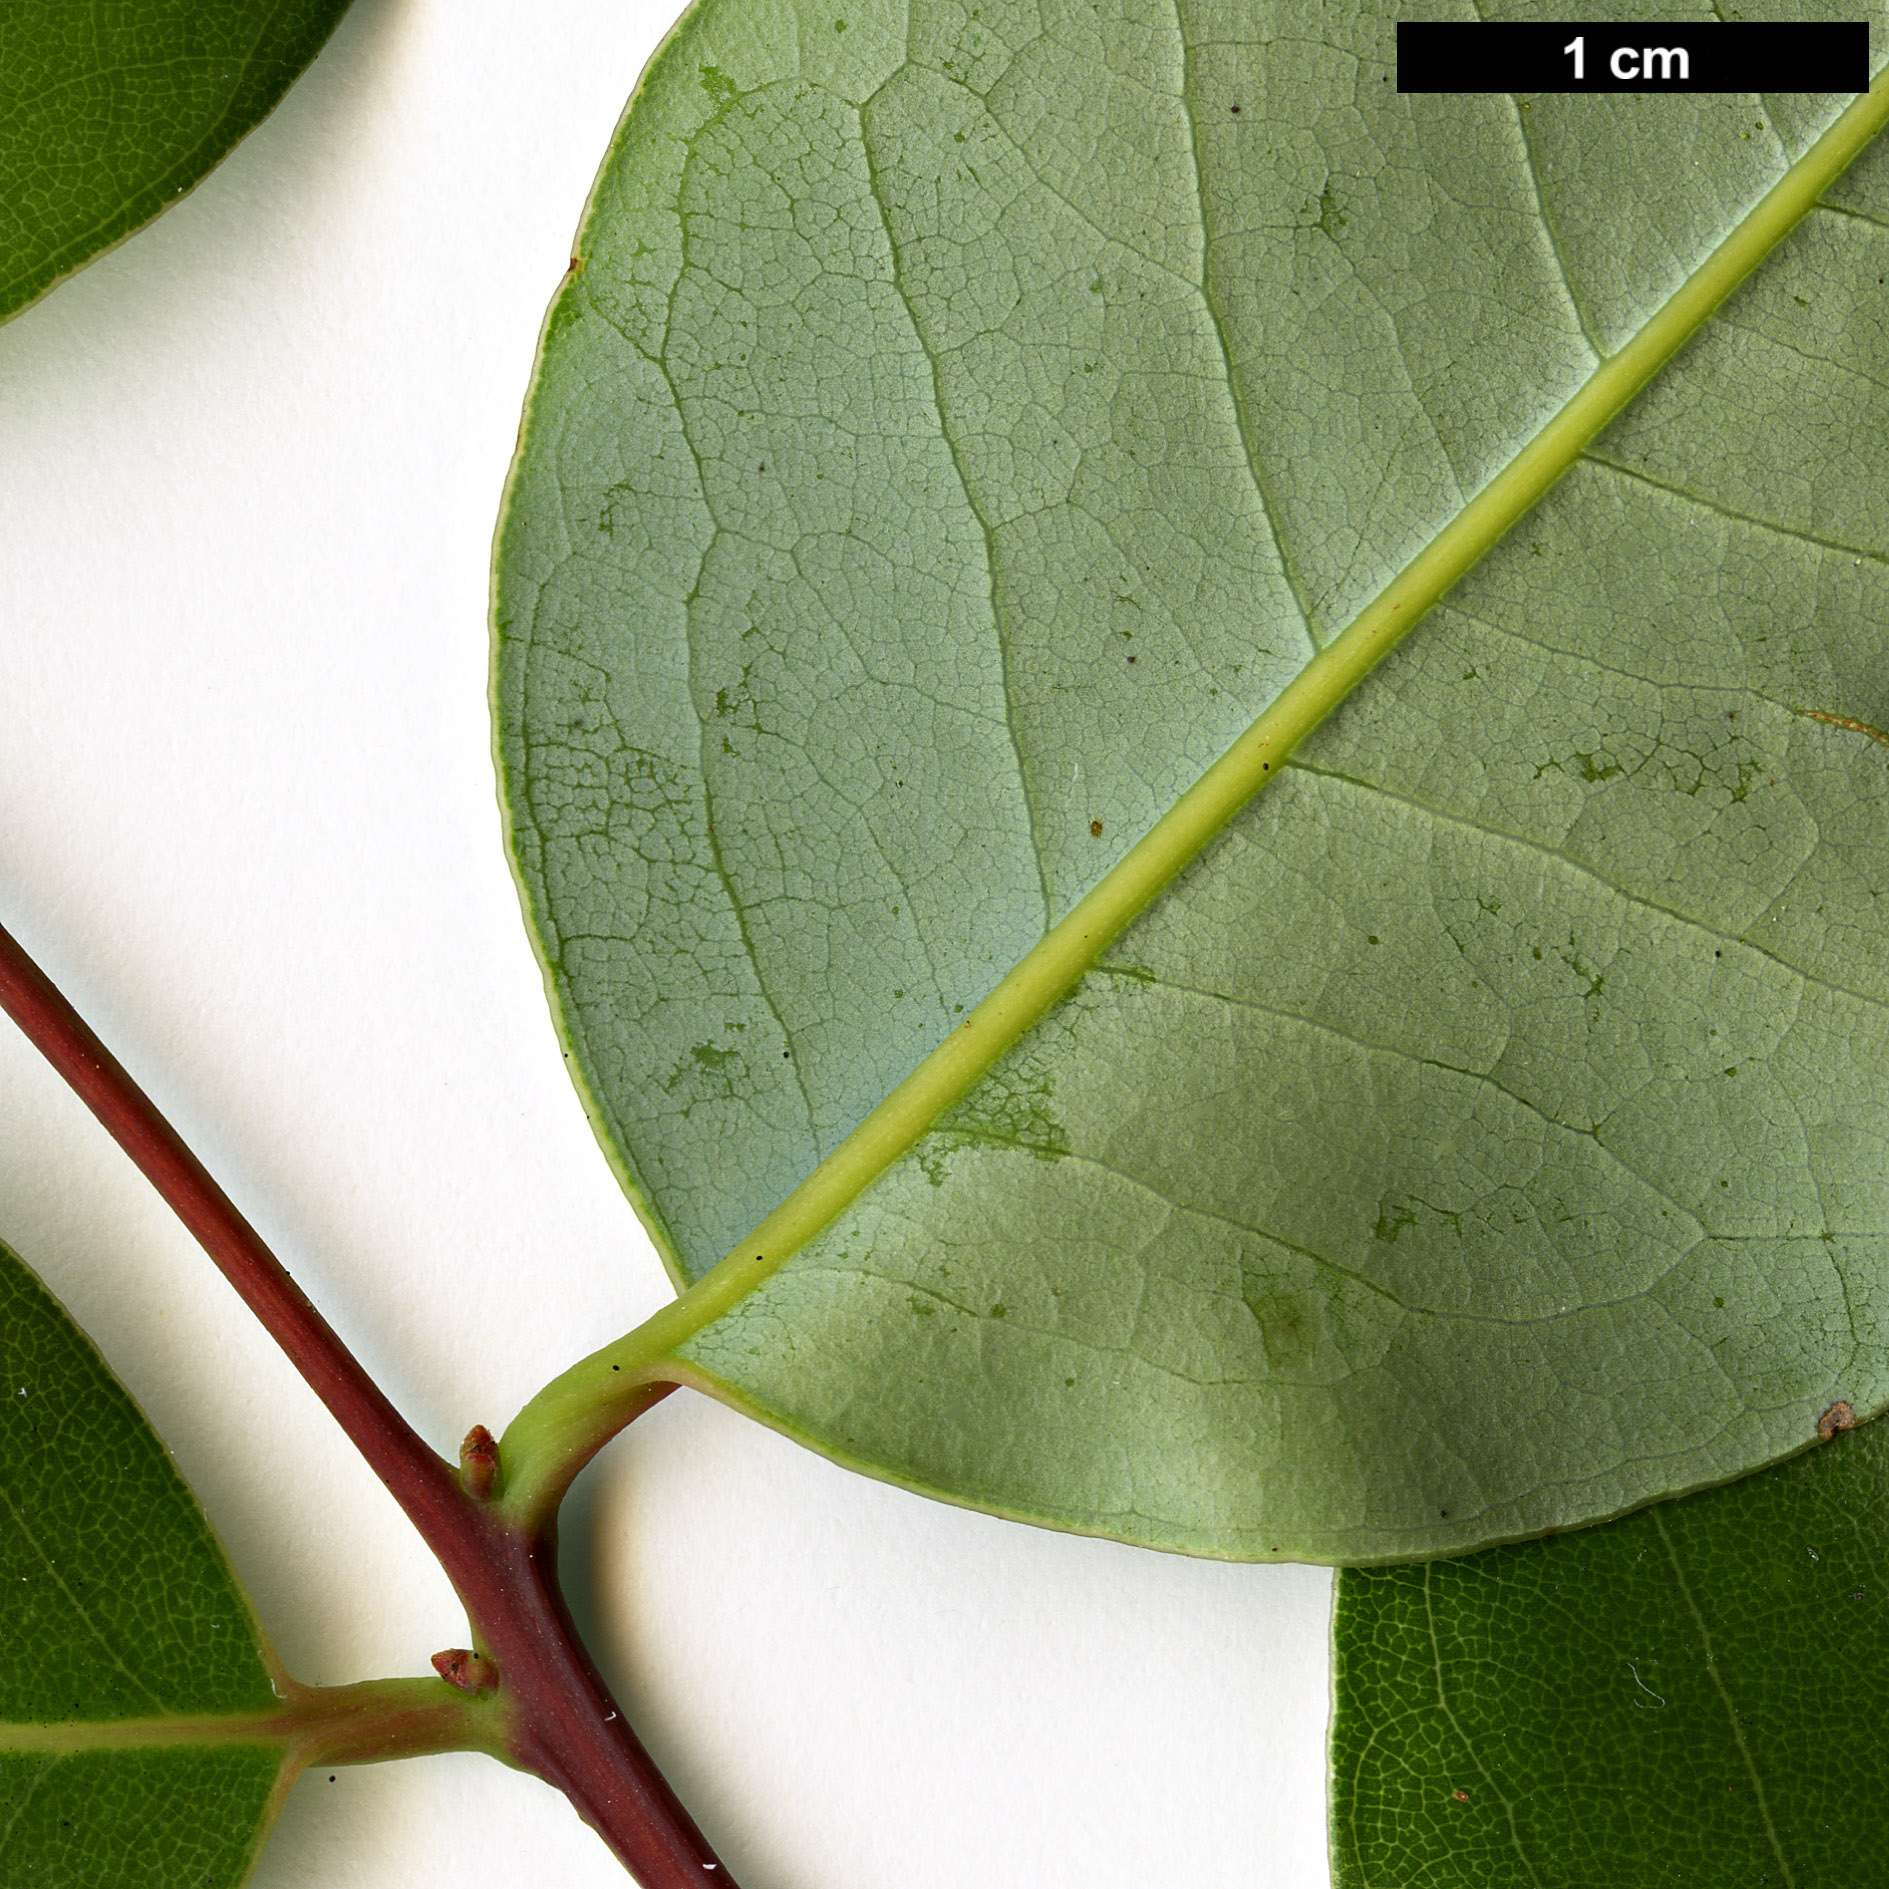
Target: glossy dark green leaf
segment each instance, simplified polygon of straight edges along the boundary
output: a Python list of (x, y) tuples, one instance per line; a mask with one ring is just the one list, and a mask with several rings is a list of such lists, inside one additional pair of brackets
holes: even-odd
[(260, 1630), (195, 1500), (157, 1438), (95, 1350), (18, 1258), (0, 1247), (0, 1887), (26, 1889), (227, 1889), (245, 1878), (273, 1815), (287, 1763), (283, 1740), (243, 1743), (241, 1725), (279, 1706)]
[[(1834, 185), (1804, 155), (1851, 99), (1400, 97), (1392, 81), (1396, 7), (1386, 3), (701, 0), (652, 66), (614, 146), (547, 334), (498, 551), (496, 711), (513, 846), (562, 1027), (604, 1139), (680, 1280), (765, 1262), (678, 1350), (690, 1379), (850, 1464), (996, 1511), (1207, 1553), (1381, 1560), (1516, 1537), (1736, 1474), (1788, 1451), (1832, 1397), (1889, 1401), (1889, 676), (1889, 533), (1881, 445), (1889, 426), (1889, 176), (1879, 147)], [(1543, 500), (1454, 590), (989, 1076), (829, 1184), (784, 1245), (756, 1230), (826, 1161), (865, 1149), (861, 1121), (1120, 860), (1142, 857), (1208, 765), (1602, 378), (1713, 270), (1717, 249), (1816, 173), (1795, 226)]]
[(1676, 1889), (1681, 1885), (1838, 1889), (1882, 1881), (1889, 1805), (1889, 1744), (1878, 1733), (1889, 1685), (1889, 1426), (1878, 1421), (1753, 1477), (1571, 1535), (1411, 1568), (1341, 1573), (1335, 1617), (1332, 1835), (1336, 1889)]
[(103, 5), (91, 0), (11, 0), (0, 8), (0, 320), (17, 312), (100, 253), (142, 226), (196, 184), (276, 103), (317, 52), (346, 9), (347, 0), (143, 0)]

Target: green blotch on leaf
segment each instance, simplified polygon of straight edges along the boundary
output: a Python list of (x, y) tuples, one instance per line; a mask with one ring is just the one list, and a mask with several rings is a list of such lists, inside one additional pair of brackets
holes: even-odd
[(1267, 1359), (1275, 1371), (1288, 1372), (1304, 1365), (1315, 1351), (1322, 1320), (1318, 1303), (1308, 1295), (1277, 1291), (1248, 1272), (1243, 1294), (1247, 1306), (1256, 1324)]
[(1417, 1214), (1414, 1205), (1403, 1204), (1391, 1205), (1387, 1202), (1385, 1209), (1381, 1211), (1373, 1226), (1373, 1237), (1383, 1243), (1394, 1244), (1404, 1230), (1416, 1224)]

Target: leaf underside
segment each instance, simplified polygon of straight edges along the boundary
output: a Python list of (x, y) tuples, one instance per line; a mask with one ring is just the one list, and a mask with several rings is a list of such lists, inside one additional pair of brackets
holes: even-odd
[(1880, 1877), (1889, 1749), (1873, 1730), (1889, 1672), (1884, 1627), (1889, 1605), (1889, 1426), (1877, 1422), (1728, 1488), (1702, 1492), (1581, 1534), (1408, 1569), (1344, 1573), (1334, 1618), (1333, 1855), (1337, 1889), (1424, 1883), (1438, 1889), (1648, 1889), (1678, 1883), (1864, 1884)]
[[(272, 1815), (286, 1755), (281, 1744), (179, 1743), (164, 1721), (262, 1713), (278, 1705), (255, 1621), (200, 1510), (160, 1442), (95, 1350), (17, 1257), (0, 1247), (0, 1889), (92, 1889), (135, 1882), (142, 1889), (229, 1889), (247, 1876)], [(131, 1726), (150, 1727), (149, 1744), (125, 1745)]]
[(324, 43), (346, 8), (347, 0), (145, 0), (136, 5), (101, 8), (90, 0), (33, 0), (0, 9), (0, 320), (19, 312), (80, 267), (145, 224), (197, 183), (275, 104)]
[[(601, 1137), (679, 1279), (698, 1278), (792, 1188), (1697, 268), (1848, 99), (1398, 97), (1390, 6), (1049, 0), (825, 6), (702, 0), (651, 65), (601, 175), (572, 274), (553, 306), (499, 544), (495, 708), (512, 847), (557, 1013)], [(705, 1385), (846, 1463), (978, 1507), (1193, 1552), (1366, 1561), (1445, 1552), (1603, 1516), (1770, 1461), (1809, 1438), (1825, 1404), (1889, 1402), (1889, 720), (1889, 502), (1889, 165), (1875, 147), (1557, 485), (985, 1082), (683, 1356)]]

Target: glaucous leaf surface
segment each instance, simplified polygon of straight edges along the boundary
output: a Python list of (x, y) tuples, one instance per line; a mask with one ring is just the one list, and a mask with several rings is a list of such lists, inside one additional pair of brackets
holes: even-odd
[(257, 1625), (194, 1498), (138, 1410), (91, 1345), (17, 1257), (0, 1247), (0, 1884), (38, 1889), (93, 1889), (136, 1882), (143, 1889), (223, 1889), (246, 1878), (274, 1809), (284, 1745), (233, 1743), (221, 1721), (267, 1713), (278, 1704)]
[[(616, 139), (547, 332), (498, 549), (496, 716), (512, 844), (561, 1026), (605, 1143), (679, 1279), (697, 1278), (757, 1224), (1747, 217), (1848, 99), (1398, 97), (1389, 5), (701, 1), (653, 63)], [(1889, 677), (1880, 656), (1889, 607), (1889, 166), (1868, 154), (1550, 494), (979, 1087), (683, 1355), (698, 1381), (845, 1462), (977, 1506), (1191, 1551), (1368, 1561), (1461, 1548), (1594, 1517), (1754, 1467), (1802, 1442), (1831, 1398), (1889, 1400)]]
[(1419, 1882), (1440, 1889), (1646, 1889), (1677, 1883), (1863, 1884), (1880, 1875), (1889, 1750), (1874, 1731), (1889, 1670), (1884, 1627), (1889, 1598), (1889, 1427), (1877, 1422), (1729, 1487), (1698, 1493), (1577, 1534), (1412, 1568), (1343, 1572), (1334, 1617), (1333, 1852), (1336, 1889), (1389, 1889)]
[(347, 0), (142, 0), (104, 7), (91, 0), (14, 0), (0, 9), (0, 320), (16, 313), (101, 252), (142, 226), (196, 184), (275, 104), (318, 51), (346, 9)]

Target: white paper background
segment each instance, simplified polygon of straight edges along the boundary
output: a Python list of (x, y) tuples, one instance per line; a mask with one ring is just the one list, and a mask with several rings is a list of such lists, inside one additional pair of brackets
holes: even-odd
[[(539, 322), (612, 125), (675, 0), (363, 0), (283, 107), (194, 196), (0, 333), (0, 913), (130, 1066), (425, 1435), (448, 1451), (474, 1420), (501, 1425), (538, 1384), (654, 1309), (668, 1289), (566, 1083), (499, 839), (485, 713), (487, 552)], [(997, 1523), (855, 1479), (702, 1399), (681, 1393), (636, 1426), (581, 1483), (567, 1527), (574, 1599), (634, 1720), (745, 1889), (1314, 1889), (1322, 1882), (1329, 1575), (1203, 1564)], [(310, 1682), (414, 1672), (466, 1632), (444, 1579), (322, 1411), (136, 1175), (13, 1032), (0, 1029), (0, 1229), (90, 1330), (178, 1454), (293, 1670)], [(256, 1881), (268, 1889), (622, 1884), (622, 1872), (553, 1792), (470, 1756), (312, 1776), (298, 1787)]]

